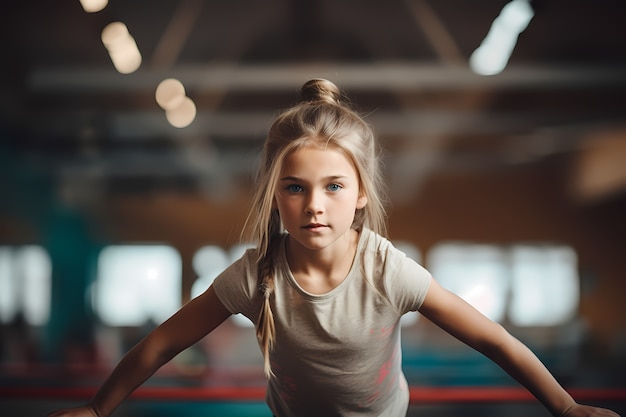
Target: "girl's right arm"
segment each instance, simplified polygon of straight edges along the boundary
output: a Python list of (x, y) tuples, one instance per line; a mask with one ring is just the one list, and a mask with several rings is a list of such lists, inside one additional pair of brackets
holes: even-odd
[(208, 290), (188, 303), (166, 321), (155, 329), (127, 353), (91, 400), (88, 405), (73, 409), (62, 410), (49, 415), (48, 417), (103, 417), (108, 416), (141, 384), (151, 376), (163, 365), (169, 361), (180, 352), (198, 341), (217, 327), (231, 315), (218, 298), (212, 286)]

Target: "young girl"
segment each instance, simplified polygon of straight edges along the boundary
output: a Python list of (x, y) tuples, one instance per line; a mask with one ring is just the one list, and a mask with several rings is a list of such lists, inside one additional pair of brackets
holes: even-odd
[(254, 322), (268, 380), (266, 401), (274, 416), (404, 416), (409, 404), (408, 385), (401, 368), (400, 319), (403, 314), (416, 310), (447, 332), (492, 359), (540, 400), (554, 416), (618, 416), (613, 411), (577, 404), (528, 348), (457, 296), (442, 288), (425, 269), (407, 257), (384, 238), (384, 213), (377, 148), (372, 131), (360, 117), (341, 102), (339, 89), (328, 80), (314, 79), (302, 87), (302, 102), (279, 116), (270, 129), (263, 151), (258, 186), (244, 230), (256, 246), (223, 272), (208, 290), (190, 302), (145, 338), (125, 356), (87, 406), (55, 412), (49, 416), (109, 416), (130, 393), (179, 352), (200, 340), (233, 314), (241, 313)]

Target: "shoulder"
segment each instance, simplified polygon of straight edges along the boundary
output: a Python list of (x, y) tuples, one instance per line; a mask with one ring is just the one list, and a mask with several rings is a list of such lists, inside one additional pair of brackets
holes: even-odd
[(362, 256), (372, 258), (371, 261), (378, 262), (386, 262), (390, 261), (401, 262), (407, 257), (404, 253), (395, 247), (389, 239), (369, 229), (365, 228), (361, 231), (360, 244)]
[(374, 281), (378, 281), (384, 277), (395, 276), (402, 268), (402, 266), (406, 259), (406, 255), (395, 247), (387, 238), (368, 229), (364, 228), (361, 232), (359, 245), (360, 255), (360, 262), (362, 263), (363, 271), (368, 278)]
[(252, 275), (256, 275), (256, 270), (258, 266), (259, 250), (255, 247), (244, 250), (246, 251), (237, 259), (227, 268), (226, 268), (222, 274), (233, 274), (240, 275), (244, 274), (245, 276)]
[(365, 242), (362, 260), (365, 272), (376, 288), (383, 294), (403, 313), (412, 310), (416, 310), (422, 303), (430, 285), (431, 275), (427, 270), (394, 246), (390, 240), (371, 231), (364, 230), (364, 236)]
[[(235, 310), (233, 304), (241, 302), (245, 300), (251, 301), (257, 293), (258, 257), (258, 251), (255, 247), (247, 250), (241, 257), (234, 262), (215, 278), (213, 285), (218, 296), (223, 303), (229, 308), (231, 312), (238, 312), (242, 310)], [(244, 306), (238, 305), (238, 309), (242, 309)]]

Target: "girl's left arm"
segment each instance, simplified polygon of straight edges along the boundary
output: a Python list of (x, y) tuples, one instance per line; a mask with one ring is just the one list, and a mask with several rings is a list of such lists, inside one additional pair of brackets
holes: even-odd
[(529, 390), (554, 416), (565, 417), (620, 417), (614, 411), (577, 404), (535, 355), (523, 344), (509, 333), (500, 325), (490, 320), (458, 296), (444, 289), (433, 278), (430, 287), (423, 303), (419, 310), (422, 315), (456, 338), (485, 355), (496, 363), (510, 375)]

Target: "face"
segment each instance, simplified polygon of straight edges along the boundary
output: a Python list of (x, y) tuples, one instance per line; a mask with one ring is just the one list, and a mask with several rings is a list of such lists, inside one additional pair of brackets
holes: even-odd
[(293, 152), (286, 157), (279, 178), (275, 195), (275, 204), (279, 211), (281, 219), (290, 236), (304, 247), (313, 250), (319, 250), (329, 248), (349, 232), (357, 209), (364, 208), (368, 199), (360, 193), (358, 175), (352, 163), (344, 154), (337, 150), (306, 147)]

